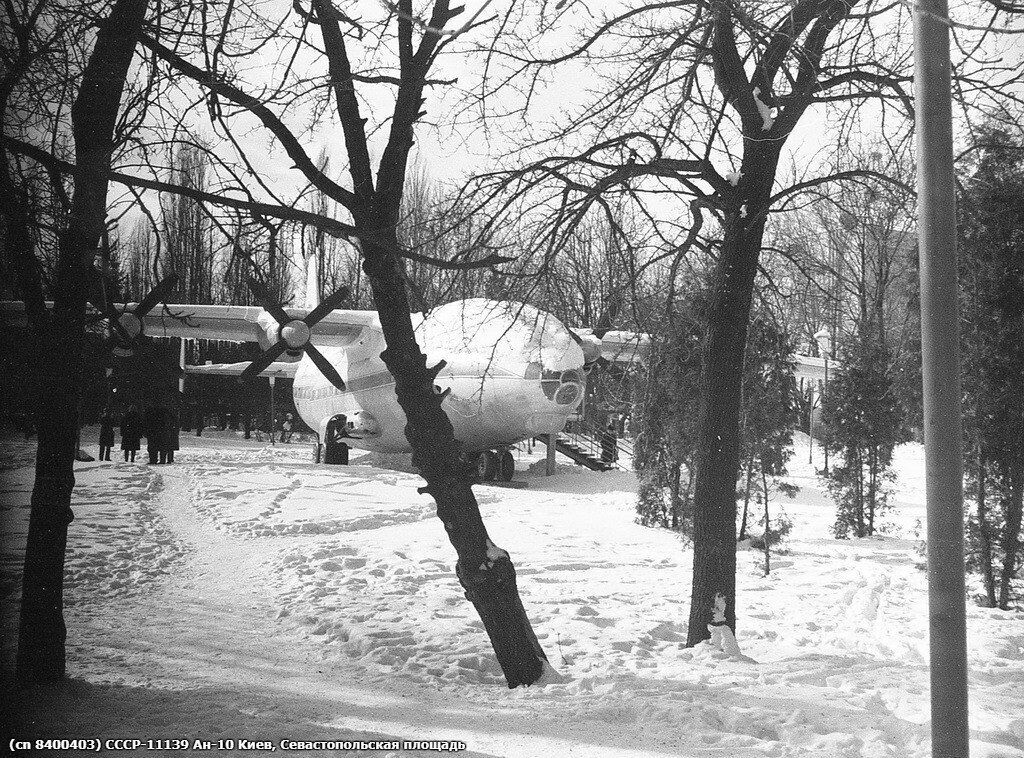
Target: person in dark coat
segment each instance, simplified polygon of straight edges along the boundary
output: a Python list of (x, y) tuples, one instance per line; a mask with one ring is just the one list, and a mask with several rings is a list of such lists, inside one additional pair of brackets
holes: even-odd
[(121, 446), (124, 456), (124, 460), (134, 462), (140, 446), (142, 427), (142, 420), (138, 408), (132, 404), (122, 417), (121, 426)]
[(164, 431), (162, 417), (162, 409), (157, 406), (150, 406), (145, 409), (143, 420), (143, 428), (147, 443), (147, 449), (148, 463), (153, 464), (161, 463), (160, 456)]
[(617, 432), (614, 420), (609, 420), (606, 429), (603, 431), (601, 439), (601, 460), (605, 463), (611, 463), (617, 460)]
[(331, 418), (327, 425), (326, 431), (324, 463), (336, 465), (349, 465), (349, 447), (344, 441), (347, 436), (346, 426), (347, 418), (343, 413)]
[(165, 459), (165, 463), (173, 463), (175, 451), (179, 450), (180, 427), (178, 413), (173, 409), (165, 409), (165, 437), (164, 441)]
[(99, 446), (99, 460), (104, 461), (111, 461), (110, 454), (115, 441), (115, 430), (116, 416), (112, 409), (108, 407), (103, 410), (100, 419)]

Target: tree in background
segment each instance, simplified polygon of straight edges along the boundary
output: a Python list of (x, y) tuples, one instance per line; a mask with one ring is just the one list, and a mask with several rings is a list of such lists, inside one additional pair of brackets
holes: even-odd
[[(11, 67), (0, 80), (0, 110), (3, 114), (4, 139), (0, 141), (0, 197), (14, 204), (2, 207), (6, 223), (4, 252), (10, 259), (33, 336), (38, 442), (22, 587), (16, 671), (20, 683), (54, 682), (64, 678), (66, 667), (66, 628), (63, 615), (63, 572), (68, 526), (73, 517), (71, 499), (75, 480), (73, 464), (78, 440), (87, 301), (94, 278), (93, 263), (106, 230), (108, 177), (112, 156), (125, 134), (119, 121), (137, 34), (147, 9), (146, 0), (115, 0), (105, 11), (84, 66), (59, 84), (74, 98), (70, 120), (77, 166), (67, 219), (57, 233), (56, 264), (49, 287), (54, 301), (52, 312), (46, 309), (37, 251), (29, 231), (30, 216), (23, 193), (10, 174), (7, 136), (29, 126), (20, 119), (37, 98), (46, 99), (45, 87), (53, 60), (62, 58), (60, 36), (48, 36), (66, 20), (58, 7), (53, 18), (44, 1), (19, 8), (7, 3), (4, 29), (11, 29), (15, 43)], [(54, 182), (56, 192), (64, 191), (63, 182)]]
[[(169, 193), (161, 199), (161, 223), (164, 240), (161, 267), (164, 276), (175, 273), (178, 284), (169, 299), (174, 302), (201, 304), (211, 303), (213, 298), (214, 258), (211, 251), (210, 223), (199, 203), (187, 197)], [(203, 191), (207, 189), (208, 158), (202, 146), (185, 144), (173, 150), (170, 157), (171, 181), (183, 187)]]
[(704, 327), (700, 304), (696, 296), (683, 301), (671, 318), (672, 328), (665, 324), (651, 331), (652, 337), (634, 387), (635, 450), (633, 463), (638, 479), (637, 504), (638, 522), (646, 526), (659, 526), (692, 534), (692, 501), (693, 459), (696, 440), (697, 392), (700, 374), (700, 346)]
[[(870, 104), (871, 119), (881, 119), (894, 148), (909, 138), (913, 107), (905, 86), (910, 82), (909, 9), (901, 3), (801, 0), (783, 3), (755, 3), (715, 0), (707, 3), (635, 3), (596, 18), (586, 3), (536, 4), (544, 9), (540, 26), (557, 29), (557, 35), (506, 35), (487, 54), (488, 80), (473, 105), (500, 102), (494, 120), (514, 119), (518, 129), (549, 69), (564, 65), (594, 73), (593, 95), (565, 109), (566, 117), (533, 137), (530, 150), (548, 155), (526, 165), (481, 176), (481, 204), (491, 197), (531, 197), (553, 209), (544, 246), (553, 252), (589, 210), (623, 198), (653, 219), (667, 257), (706, 253), (714, 272), (701, 371), (696, 459), (693, 572), (687, 644), (706, 640), (716, 595), (726, 597), (725, 620), (736, 629), (736, 482), (739, 470), (743, 359), (769, 215), (792, 198), (814, 193), (830, 182), (893, 182), (892, 177), (870, 169), (845, 170), (832, 161), (805, 162), (801, 177), (781, 189), (777, 182), (786, 144), (808, 114), (828, 112), (835, 157), (844, 155)], [(999, 70), (998, 83), (1021, 75), (1017, 63), (995, 65), (979, 56), (988, 35), (985, 27), (975, 26), (979, 36), (969, 41), (957, 34), (958, 54), (953, 68), (959, 81), (982, 69), (986, 82)], [(956, 92), (976, 102), (994, 95), (995, 87), (956, 86)], [(514, 4), (501, 20), (509, 29), (535, 5)], [(585, 26), (571, 45), (563, 32), (577, 13)], [(522, 107), (510, 108), (501, 97), (516, 89), (525, 92)], [(524, 74), (538, 86), (517, 88)]]
[(970, 177), (963, 184), (959, 206), (961, 241), (962, 341), (965, 359), (964, 394), (968, 494), (977, 505), (968, 529), (969, 562), (982, 572), (986, 604), (1008, 610), (1014, 599), (1013, 583), (1021, 560), (1022, 501), (1024, 497), (1024, 357), (1024, 138), (993, 122), (980, 131), (977, 141), (978, 156)]
[[(692, 534), (694, 465), (697, 425), (697, 398), (701, 369), (701, 350), (709, 291), (705, 280), (680, 293), (670, 323), (650, 324), (652, 337), (634, 395), (637, 430), (634, 464), (638, 477), (637, 513), (640, 524), (666, 527)], [(774, 489), (795, 495), (795, 489), (780, 482), (791, 454), (792, 435), (798, 418), (792, 358), (793, 346), (786, 332), (762, 305), (750, 327), (743, 370), (740, 485), (738, 495), (744, 501), (738, 539), (746, 537), (749, 505), (753, 497), (767, 509), (767, 495)]]
[(840, 351), (840, 364), (830, 380), (828, 391), (823, 400), (823, 421), (826, 428), (825, 443), (837, 459), (828, 472), (822, 475), (837, 506), (837, 516), (833, 531), (837, 538), (872, 536), (877, 528), (877, 520), (887, 507), (892, 477), (891, 466), (893, 452), (896, 445), (909, 439), (905, 424), (906, 412), (899, 393), (896, 378), (897, 366), (889, 347), (871, 330), (857, 336)]
[(766, 551), (773, 540), (778, 541), (778, 528), (773, 538), (768, 514), (772, 490), (780, 491), (792, 498), (798, 489), (780, 480), (787, 472), (787, 464), (792, 454), (793, 432), (798, 420), (798, 410), (792, 353), (793, 345), (785, 330), (772, 315), (762, 308), (751, 321), (744, 364), (741, 434), (741, 460), (740, 479), (744, 503), (741, 516), (738, 539), (747, 537), (748, 514), (751, 498), (762, 504), (764, 523), (763, 541)]
[[(421, 17), (406, 0), (354, 22), (326, 0), (312, 0), (292, 7), (302, 29), (295, 37), (281, 37), (276, 14), (256, 4), (237, 11), (228, 3), (217, 25), (222, 29), (218, 45), (237, 73), (244, 69), (254, 70), (255, 82), (242, 75), (223, 77), (207, 53), (211, 26), (185, 9), (170, 9), (138, 37), (144, 48), (174, 71), (173, 83), (186, 96), (208, 101), (216, 125), (231, 136), (250, 129), (253, 116), (274, 136), (305, 180), (351, 214), (352, 226), (337, 224), (358, 241), (364, 274), (378, 314), (386, 348), (380, 356), (395, 379), (395, 393), (407, 420), (405, 434), (413, 451), (413, 462), (427, 483), (419, 491), (434, 498), (438, 515), (458, 556), (455, 570), (467, 598), (474, 604), (510, 687), (537, 682), (545, 670), (546, 658), (520, 598), (512, 558), (490, 540), (472, 489), (473, 480), (433, 382), (445, 364), (429, 365), (415, 338), (405, 260), (419, 255), (403, 246), (398, 236), (411, 151), (430, 89), (445, 82), (430, 78), (440, 55), (477, 24), (472, 17), (461, 28), (448, 25), (465, 11), (444, 0), (434, 0)], [(317, 124), (328, 122), (342, 130), (350, 186), (341, 185), (312, 160), (298, 133), (289, 128), (289, 106), (300, 109), (307, 104), (315, 109)], [(256, 51), (263, 45), (295, 45), (282, 57), (304, 56), (311, 65), (268, 70)], [(383, 111), (360, 94), (379, 85), (389, 93)], [(237, 139), (232, 140), (253, 181), (266, 182)], [(312, 69), (330, 86), (319, 86), (306, 98)], [(373, 141), (378, 131), (384, 133), (382, 149)], [(279, 236), (271, 230), (269, 257)], [(288, 209), (275, 208), (276, 219), (290, 214)], [(494, 262), (492, 258), (474, 262), (484, 267)]]

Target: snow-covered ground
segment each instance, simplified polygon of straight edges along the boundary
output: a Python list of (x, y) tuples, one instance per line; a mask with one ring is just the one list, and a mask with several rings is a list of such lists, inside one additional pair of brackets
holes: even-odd
[[(562, 757), (721, 756), (928, 756), (927, 587), (918, 538), (924, 518), (922, 452), (912, 444), (899, 450), (896, 506), (886, 537), (842, 542), (829, 537), (834, 510), (807, 462), (807, 438), (798, 440), (791, 480), (802, 488), (795, 500), (780, 503), (794, 523), (793, 535), (764, 578), (758, 553), (739, 554), (739, 642), (751, 662), (730, 659), (706, 647), (684, 649), (692, 552), (677, 535), (634, 524), (632, 475), (620, 472), (596, 473), (566, 465), (552, 478), (527, 469), (538, 454), (518, 461), (527, 489), (476, 488), (492, 539), (513, 554), (522, 598), (560, 683), (507, 691), (480, 623), (453, 576), (454, 553), (415, 474), (358, 464), (348, 467), (313, 466), (308, 445), (270, 445), (217, 436), (184, 438), (177, 464), (79, 463), (68, 554), (66, 604), (70, 680), (66, 686), (37, 688), (21, 695), (23, 738), (263, 740), (303, 740), (437, 740), (466, 742), (465, 755)], [(970, 607), (972, 756), (1024, 756), (1024, 614)], [(18, 438), (6, 437), (0, 444), (3, 514), (4, 667), (8, 675), (13, 660), (19, 564), (27, 523), (33, 449)], [(434, 751), (308, 751), (308, 755), (437, 755)], [(143, 747), (119, 754), (154, 754)]]

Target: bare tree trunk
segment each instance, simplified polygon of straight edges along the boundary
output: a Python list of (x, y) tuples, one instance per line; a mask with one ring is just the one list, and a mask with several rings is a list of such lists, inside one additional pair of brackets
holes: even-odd
[(999, 594), (999, 607), (1004, 610), (1009, 610), (1012, 591), (1012, 581), (1015, 575), (1017, 551), (1020, 547), (1020, 534), (1022, 522), (1022, 510), (1024, 510), (1024, 470), (1018, 465), (1012, 475), (1012, 482), (1010, 495), (1007, 505), (1002, 547), (1004, 552)]
[[(400, 262), (394, 251), (399, 250), (397, 236), (381, 245), (363, 243), (364, 269), (371, 287), (387, 346), (382, 358), (396, 381), (396, 394), (407, 419), (405, 433), (413, 450), (413, 462), (428, 484), (421, 490), (434, 497), (438, 515), (458, 556), (456, 572), (465, 593), (479, 614), (510, 688), (538, 681), (547, 660), (524, 609), (517, 590), (515, 570), (508, 553), (491, 543), (474, 496), (468, 466), (463, 462), (450, 420), (441, 407), (444, 396), (434, 391), (434, 380), (441, 366), (426, 367), (426, 358), (416, 341)], [(390, 229), (394, 236), (394, 225), (356, 218), (362, 228)]]
[(670, 475), (671, 527), (674, 531), (679, 528), (679, 516), (681, 508), (680, 493), (680, 466), (678, 462), (674, 461), (670, 461), (671, 471)]
[(858, 449), (855, 458), (857, 469), (856, 504), (856, 536), (862, 539), (865, 535), (865, 499), (864, 476), (864, 466), (860, 450)]
[(761, 152), (749, 146), (741, 174), (744, 178), (726, 198), (725, 231), (721, 253), (716, 265), (714, 286), (708, 314), (708, 328), (703, 347), (699, 400), (694, 517), (694, 562), (687, 645), (692, 646), (710, 637), (707, 625), (712, 618), (714, 598), (720, 592), (726, 597), (726, 621), (735, 633), (736, 547), (736, 482), (739, 466), (739, 436), (743, 367), (750, 310), (764, 228), (764, 219), (778, 158), (777, 147), (764, 149), (776, 152)]
[(878, 460), (876, 448), (872, 447), (869, 453), (869, 472), (868, 509), (867, 536), (874, 536), (874, 525), (876, 506), (877, 490)]
[(767, 477), (763, 467), (761, 472), (762, 486), (762, 491), (764, 510), (764, 528), (763, 539), (764, 543), (763, 547), (765, 562), (765, 576), (770, 575), (770, 545), (769, 541), (770, 533), (769, 506), (769, 495)]
[(992, 560), (992, 547), (988, 521), (986, 494), (987, 463), (985, 453), (979, 450), (978, 457), (978, 474), (977, 513), (980, 547), (980, 556), (982, 575), (988, 603), (988, 607), (996, 607), (997, 603)]
[(746, 470), (747, 472), (745, 485), (744, 500), (739, 532), (737, 539), (741, 541), (745, 538), (746, 534), (749, 504), (751, 495), (751, 488), (753, 473), (753, 452), (748, 458)]
[(58, 266), (54, 284), (54, 314), (40, 335), (40, 358), (47, 361), (46, 371), (38, 371), (39, 401), (38, 447), (23, 579), (16, 678), (24, 683), (57, 681), (65, 676), (66, 660), (65, 645), (66, 629), (63, 617), (63, 573), (68, 524), (73, 517), (70, 506), (74, 481), (73, 462), (77, 447), (85, 312), (92, 259), (103, 232), (106, 214), (107, 172), (110, 166), (113, 132), (127, 71), (148, 0), (117, 0), (97, 35), (97, 42), (82, 77), (81, 87), (71, 113), (79, 168), (68, 226), (60, 238)]

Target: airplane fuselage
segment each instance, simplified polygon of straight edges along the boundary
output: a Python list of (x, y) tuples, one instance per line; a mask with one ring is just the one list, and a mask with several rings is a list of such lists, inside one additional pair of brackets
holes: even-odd
[[(417, 324), (417, 339), (431, 366), (444, 359), (446, 365), (436, 377), (435, 391), (448, 391), (442, 405), (466, 453), (502, 448), (533, 436), (559, 431), (583, 398), (583, 352), (560, 321), (529, 306), (481, 300), (470, 300), (449, 304), (431, 312)], [(395, 380), (379, 356), (385, 346), (382, 332), (373, 329), (359, 349), (320, 347), (345, 381), (344, 391), (332, 385), (305, 355), (296, 369), (293, 393), (295, 405), (302, 419), (324, 438), (329, 420), (343, 414), (347, 418), (348, 445), (380, 452), (402, 452), (410, 449), (404, 433), (406, 420), (395, 393)]]

